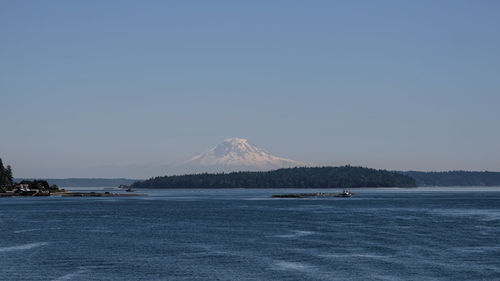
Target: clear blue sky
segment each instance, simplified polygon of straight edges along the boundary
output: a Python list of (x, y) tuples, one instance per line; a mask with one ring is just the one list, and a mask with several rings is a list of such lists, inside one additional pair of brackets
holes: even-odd
[(349, 164), (399, 170), (500, 170), (500, 1), (397, 1), (0, 1), (0, 106), (3, 123), (0, 138), (0, 158), (13, 166), (16, 177), (63, 177), (100, 176), (147, 177), (159, 173), (158, 169), (146, 169), (181, 160), (206, 149), (229, 137), (243, 137), (277, 155), (309, 163), (338, 165)]

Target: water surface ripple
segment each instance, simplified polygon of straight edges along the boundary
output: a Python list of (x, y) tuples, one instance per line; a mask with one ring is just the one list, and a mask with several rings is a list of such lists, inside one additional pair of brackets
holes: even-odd
[(270, 199), (273, 193), (304, 192), (303, 190), (150, 190), (148, 197), (124, 198), (1, 198), (0, 206), (0, 280), (500, 280), (500, 189), (442, 189), (421, 188), (417, 189), (360, 189), (354, 198), (288, 199)]

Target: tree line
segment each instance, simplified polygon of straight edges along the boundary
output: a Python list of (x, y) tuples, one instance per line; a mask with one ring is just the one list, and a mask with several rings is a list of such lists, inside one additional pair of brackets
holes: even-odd
[(281, 169), (264, 172), (238, 172), (211, 174), (207, 173), (186, 175), (167, 176), (155, 177), (145, 181), (138, 181), (129, 186), (132, 188), (340, 188), (363, 187), (416, 187), (417, 185), (415, 180), (409, 176), (385, 170), (378, 170), (369, 168), (348, 166), (343, 166), (339, 167), (318, 167), (312, 168), (306, 167)]

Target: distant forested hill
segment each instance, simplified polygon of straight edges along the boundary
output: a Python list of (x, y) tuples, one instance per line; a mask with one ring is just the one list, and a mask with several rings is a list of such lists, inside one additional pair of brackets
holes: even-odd
[[(67, 178), (65, 179), (46, 179), (50, 185), (56, 185), (60, 187), (117, 187), (121, 185), (129, 185), (137, 181), (136, 179), (114, 178), (110, 179), (106, 178)], [(24, 179), (14, 179), (18, 182)]]
[(500, 186), (500, 172), (485, 172), (459, 171), (437, 172), (430, 172), (408, 171), (406, 172), (398, 172), (400, 173), (414, 178), (420, 186)]
[(156, 177), (145, 181), (137, 182), (131, 185), (132, 188), (339, 188), (362, 187), (415, 187), (416, 183), (414, 179), (409, 176), (383, 170), (378, 170), (360, 167), (343, 166), (341, 167), (293, 168), (281, 169), (265, 172), (240, 172), (213, 174), (199, 174), (176, 176), (170, 176)]

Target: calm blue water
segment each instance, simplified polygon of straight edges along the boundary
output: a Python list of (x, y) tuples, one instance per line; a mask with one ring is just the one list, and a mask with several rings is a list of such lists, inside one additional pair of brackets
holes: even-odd
[(500, 280), (500, 188), (429, 189), (366, 189), (352, 190), (359, 194), (352, 198), (296, 199), (270, 199), (270, 194), (300, 192), (304, 190), (167, 190), (145, 191), (151, 196), (130, 198), (0, 198), (0, 280)]

